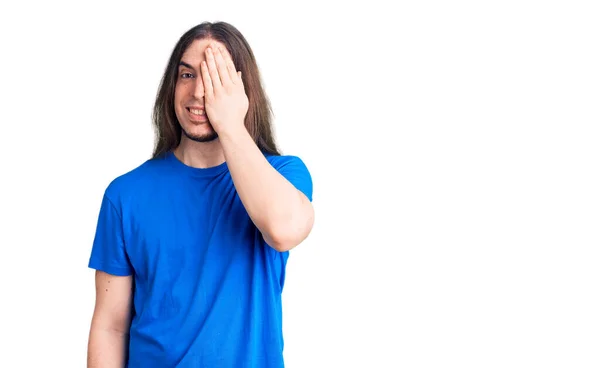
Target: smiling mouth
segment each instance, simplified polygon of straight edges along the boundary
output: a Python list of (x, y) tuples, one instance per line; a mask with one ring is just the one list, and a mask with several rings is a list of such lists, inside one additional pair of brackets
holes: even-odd
[(185, 108), (188, 112), (191, 120), (195, 122), (205, 122), (209, 119), (207, 117), (204, 109), (198, 109), (187, 107)]
[(200, 116), (205, 116), (205, 112), (204, 109), (197, 109), (186, 107), (187, 111), (191, 113), (189, 114)]

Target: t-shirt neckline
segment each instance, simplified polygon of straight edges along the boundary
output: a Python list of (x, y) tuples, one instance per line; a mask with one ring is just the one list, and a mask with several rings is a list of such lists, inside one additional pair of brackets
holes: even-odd
[(220, 164), (212, 167), (204, 168), (197, 168), (189, 166), (180, 161), (175, 155), (173, 151), (169, 151), (166, 157), (167, 161), (176, 169), (187, 174), (195, 176), (215, 176), (220, 174), (227, 170), (227, 166), (226, 161)]

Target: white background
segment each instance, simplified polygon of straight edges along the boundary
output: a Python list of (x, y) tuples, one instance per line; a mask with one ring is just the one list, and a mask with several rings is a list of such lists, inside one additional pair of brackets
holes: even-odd
[(241, 30), (253, 48), (274, 108), (277, 138), (284, 152), (302, 157), (313, 174), (316, 223), (309, 239), (291, 252), (284, 296), (285, 359), (289, 368), (324, 367), (600, 367), (599, 164), (600, 14), (590, 1), (420, 1), (389, 3), (370, 1), (354, 5), (324, 1), (288, 3), (204, 1), (146, 3), (120, 2), (3, 2), (0, 9), (0, 115), (1, 131), (0, 250), (0, 367), (84, 367), (89, 327), (94, 301), (93, 271), (87, 268), (101, 197), (110, 180), (147, 160), (152, 148), (151, 110), (158, 83), (173, 47), (183, 32), (204, 20), (226, 20)]

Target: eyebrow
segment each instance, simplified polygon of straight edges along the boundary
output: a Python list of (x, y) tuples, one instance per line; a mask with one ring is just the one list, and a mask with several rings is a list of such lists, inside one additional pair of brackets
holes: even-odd
[(195, 70), (191, 65), (185, 62), (181, 61), (179, 62), (179, 66), (183, 66), (192, 70)]

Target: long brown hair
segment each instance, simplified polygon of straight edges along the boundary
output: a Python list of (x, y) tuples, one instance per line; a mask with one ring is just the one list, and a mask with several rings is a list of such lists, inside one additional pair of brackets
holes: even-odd
[(273, 136), (272, 119), (272, 109), (261, 82), (261, 76), (253, 52), (245, 38), (234, 26), (225, 22), (204, 22), (186, 31), (175, 46), (163, 75), (156, 98), (152, 118), (155, 131), (155, 144), (152, 157), (156, 158), (177, 147), (181, 138), (181, 127), (175, 114), (174, 101), (175, 89), (179, 63), (184, 52), (195, 40), (210, 38), (223, 44), (229, 52), (233, 60), (236, 70), (241, 71), (246, 94), (249, 101), (249, 107), (245, 119), (245, 126), (251, 136), (262, 152), (276, 155), (280, 154)]

